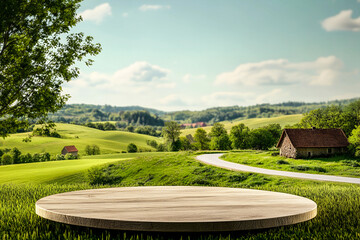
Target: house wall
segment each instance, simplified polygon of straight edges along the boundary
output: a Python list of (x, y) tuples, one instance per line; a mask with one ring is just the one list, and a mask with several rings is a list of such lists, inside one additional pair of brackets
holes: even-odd
[(64, 148), (63, 148), (61, 153), (62, 155), (66, 155), (68, 153), (66, 149)]
[(280, 145), (280, 155), (285, 157), (292, 158), (296, 158), (297, 154), (297, 150), (296, 149), (292, 144), (288, 136), (286, 135), (283, 139), (282, 143)]
[(341, 153), (343, 153), (347, 150), (346, 149), (339, 147), (341, 148), (298, 148), (297, 151), (297, 158), (304, 158), (320, 156), (329, 156)]

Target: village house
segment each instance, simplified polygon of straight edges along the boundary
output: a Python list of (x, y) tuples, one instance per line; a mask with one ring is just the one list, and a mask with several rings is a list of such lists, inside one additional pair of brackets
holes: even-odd
[(276, 147), (280, 149), (280, 155), (285, 157), (292, 158), (308, 158), (318, 156), (328, 156), (342, 153), (346, 152), (347, 148), (349, 144), (347, 138), (342, 129), (318, 129), (315, 128), (311, 129), (284, 129), (278, 143)]
[(204, 122), (197, 122), (195, 123), (189, 123), (181, 124), (181, 128), (185, 129), (185, 128), (189, 127), (192, 128), (205, 127), (208, 125)]
[(69, 146), (66, 146), (62, 149), (61, 154), (64, 155), (68, 154), (68, 153), (73, 155), (76, 156), (78, 155), (78, 151), (76, 147), (73, 145)]

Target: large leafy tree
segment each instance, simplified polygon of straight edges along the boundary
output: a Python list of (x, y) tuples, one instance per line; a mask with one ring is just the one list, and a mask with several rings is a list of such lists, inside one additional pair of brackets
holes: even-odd
[(230, 135), (230, 139), (232, 143), (232, 147), (235, 149), (245, 149), (249, 147), (249, 141), (250, 129), (242, 123), (241, 123), (237, 125), (236, 125), (231, 128)]
[(162, 135), (165, 139), (168, 145), (169, 150), (171, 151), (175, 151), (179, 150), (180, 144), (178, 141), (181, 133), (180, 130), (181, 130), (180, 126), (177, 122), (172, 121), (166, 122), (164, 128), (163, 126)]
[(211, 136), (210, 149), (215, 150), (227, 150), (231, 149), (231, 142), (228, 135), (226, 130), (223, 124), (219, 123), (215, 123), (211, 129), (209, 136), (210, 135)]
[(196, 142), (197, 147), (201, 150), (205, 150), (209, 149), (209, 146), (210, 140), (207, 135), (206, 131), (202, 128), (198, 128), (195, 133), (194, 136), (194, 138)]
[(64, 105), (69, 96), (62, 94), (62, 84), (79, 76), (79, 69), (74, 65), (80, 61), (84, 61), (86, 65), (91, 65), (92, 60), (85, 58), (89, 55), (97, 55), (101, 49), (100, 44), (94, 44), (92, 37), (86, 36), (82, 33), (70, 33), (71, 29), (82, 19), (76, 13), (81, 0), (2, 0), (0, 3), (0, 136), (5, 137), (12, 131), (28, 126), (30, 120), (44, 119), (49, 112), (55, 112)]

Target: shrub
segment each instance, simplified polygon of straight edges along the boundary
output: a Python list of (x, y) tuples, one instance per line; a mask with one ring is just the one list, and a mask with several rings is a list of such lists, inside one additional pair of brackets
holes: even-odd
[(297, 166), (291, 166), (291, 168), (297, 170), (302, 171), (306, 171), (311, 170), (311, 167), (299, 165)]
[(2, 155), (1, 159), (1, 163), (2, 165), (6, 165), (13, 164), (13, 160), (10, 154), (9, 154), (6, 153)]
[(21, 163), (28, 163), (33, 162), (32, 155), (29, 153), (28, 153), (24, 155), (21, 155), (21, 161), (20, 159)]
[(166, 149), (165, 144), (158, 144), (157, 149), (158, 152), (164, 152)]
[(100, 150), (99, 146), (95, 145), (89, 146), (91, 145), (86, 145), (85, 150), (85, 154), (88, 155), (98, 155), (100, 154)]
[(57, 154), (55, 158), (55, 160), (65, 160), (65, 156), (61, 154)]
[(278, 164), (282, 165), (283, 164), (288, 164), (290, 163), (284, 160), (278, 160), (277, 163)]
[(78, 158), (74, 155), (70, 153), (68, 153), (65, 155), (65, 159), (67, 160), (71, 160), (76, 159)]
[(21, 161), (20, 157), (21, 155), (21, 151), (19, 150), (15, 147), (10, 151), (11, 158), (13, 159), (13, 163), (20, 163)]
[(130, 143), (127, 147), (127, 151), (130, 153), (133, 153), (138, 151), (137, 147), (134, 143)]
[(322, 173), (326, 172), (326, 169), (325, 169), (321, 167), (315, 167), (312, 169), (318, 172), (324, 172)]

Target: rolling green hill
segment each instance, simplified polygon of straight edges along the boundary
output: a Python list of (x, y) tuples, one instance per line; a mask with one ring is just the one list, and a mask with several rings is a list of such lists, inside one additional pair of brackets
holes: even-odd
[[(231, 129), (231, 127), (240, 123), (244, 123), (247, 126), (252, 129), (264, 126), (270, 124), (277, 123), (281, 125), (283, 127), (286, 125), (291, 125), (299, 122), (300, 120), (303, 116), (302, 114), (297, 114), (295, 115), (286, 115), (277, 117), (269, 118), (258, 118), (248, 119), (236, 121), (226, 121), (220, 122), (225, 125), (225, 127), (229, 132)], [(189, 128), (191, 129), (186, 129), (182, 130), (182, 135), (184, 136), (190, 134), (194, 135), (196, 128)], [(209, 126), (202, 128), (208, 132), (209, 132), (212, 126)]]
[(127, 149), (127, 144), (132, 143), (136, 144), (139, 148), (153, 150), (151, 147), (146, 144), (146, 140), (155, 140), (161, 143), (161, 139), (147, 135), (118, 131), (103, 131), (78, 125), (58, 123), (56, 125), (57, 132), (63, 137), (61, 138), (45, 137), (39, 137), (37, 136), (32, 138), (31, 142), (25, 142), (21, 141), (29, 134), (25, 133), (13, 134), (5, 139), (0, 139), (0, 148), (11, 148), (16, 147), (23, 153), (32, 153), (48, 152), (53, 155), (60, 154), (63, 147), (67, 145), (75, 145), (79, 151), (79, 154), (83, 155), (84, 153), (85, 146), (95, 144), (99, 146), (102, 154), (113, 153), (118, 153)]

